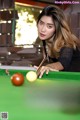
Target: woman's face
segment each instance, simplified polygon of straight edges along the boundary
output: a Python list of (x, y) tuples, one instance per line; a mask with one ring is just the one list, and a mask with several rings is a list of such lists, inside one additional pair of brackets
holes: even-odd
[(51, 38), (54, 34), (55, 30), (55, 26), (53, 21), (51, 17), (49, 16), (44, 16), (39, 20), (38, 25), (38, 35), (41, 40), (47, 40)]

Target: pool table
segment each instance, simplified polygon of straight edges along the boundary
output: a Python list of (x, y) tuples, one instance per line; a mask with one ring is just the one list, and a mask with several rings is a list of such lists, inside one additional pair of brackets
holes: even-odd
[[(42, 78), (38, 78), (35, 82), (32, 82), (32, 83), (27, 80), (26, 77), (27, 72), (31, 71), (33, 69), (19, 69), (21, 68), (15, 69), (17, 68), (12, 69), (13, 67), (10, 69), (8, 69), (8, 70), (10, 74), (6, 74), (5, 69), (0, 68), (0, 119), (1, 120), (1, 118), (6, 118), (8, 117), (8, 120), (80, 120), (80, 72), (49, 72), (49, 74), (48, 75), (44, 74)], [(25, 80), (23, 85), (21, 86), (14, 86), (11, 82), (11, 76), (17, 72), (23, 74)], [(8, 66), (7, 68), (9, 68)]]

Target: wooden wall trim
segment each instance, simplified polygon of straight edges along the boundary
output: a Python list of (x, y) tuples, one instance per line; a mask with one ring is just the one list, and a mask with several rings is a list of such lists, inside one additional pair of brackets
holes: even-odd
[(20, 3), (27, 5), (31, 5), (35, 6), (44, 7), (47, 5), (46, 3), (36, 2), (32, 0), (15, 0), (15, 2), (22, 4)]

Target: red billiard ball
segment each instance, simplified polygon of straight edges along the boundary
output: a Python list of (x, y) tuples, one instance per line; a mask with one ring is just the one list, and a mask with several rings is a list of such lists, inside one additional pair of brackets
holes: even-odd
[(11, 81), (13, 85), (17, 86), (21, 86), (24, 82), (24, 76), (20, 73), (16, 73), (11, 76)]

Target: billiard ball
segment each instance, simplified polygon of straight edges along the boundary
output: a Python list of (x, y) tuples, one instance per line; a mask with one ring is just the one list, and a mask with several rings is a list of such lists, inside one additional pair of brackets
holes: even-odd
[(31, 71), (26, 74), (26, 78), (29, 82), (33, 82), (37, 80), (37, 75), (35, 71)]
[(24, 76), (20, 73), (16, 73), (11, 76), (11, 81), (13, 85), (17, 86), (21, 86), (24, 82)]

